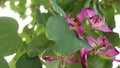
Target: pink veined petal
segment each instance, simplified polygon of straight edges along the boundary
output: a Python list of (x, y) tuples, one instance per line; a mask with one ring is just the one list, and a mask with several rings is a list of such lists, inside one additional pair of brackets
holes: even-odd
[[(104, 25), (106, 25), (102, 22), (103, 20), (101, 16), (96, 15), (92, 17), (89, 17), (90, 21), (91, 24), (93, 24), (91, 25), (95, 27), (101, 25), (99, 26)], [(101, 23), (100, 24), (100, 22), (101, 22)], [(96, 24), (97, 24), (97, 25), (96, 26)]]
[(84, 52), (86, 52), (86, 48), (81, 48), (80, 51), (80, 55), (81, 59), (84, 58), (86, 53)]
[(92, 49), (90, 48), (81, 48), (80, 51), (80, 57), (81, 59), (85, 58), (85, 55), (89, 55), (89, 54)]
[(99, 26), (101, 27), (97, 26), (99, 27), (94, 28), (100, 30), (104, 32), (109, 32), (111, 34), (115, 33), (106, 26)]
[(92, 17), (96, 15), (94, 11), (95, 10), (93, 10), (90, 8), (85, 8), (81, 10), (81, 12), (77, 15), (77, 19), (81, 24), (82, 22), (83, 21), (85, 17), (89, 17), (87, 18)]
[(63, 59), (63, 61), (69, 64), (74, 64), (78, 62), (80, 61), (77, 59), (76, 59), (72, 61), (71, 61), (67, 59)]
[(99, 44), (104, 43), (104, 47), (107, 48), (112, 45), (108, 40), (106, 37), (101, 37), (97, 38), (98, 45)]
[(96, 14), (94, 10), (90, 8), (86, 8), (85, 11), (86, 9), (86, 13), (85, 13), (88, 18), (95, 16)]
[(87, 39), (90, 46), (93, 47), (95, 46), (94, 41), (96, 40), (91, 36), (87, 36)]
[(108, 56), (113, 57), (119, 54), (119, 51), (115, 48), (111, 48), (113, 49), (110, 49), (105, 52)]
[(103, 42), (104, 37), (98, 37), (97, 39), (97, 43), (100, 44), (104, 42), (104, 40)]
[(77, 19), (79, 23), (82, 23), (85, 17), (86, 10), (85, 9), (81, 9), (83, 10), (77, 15)]
[(91, 24), (92, 22), (92, 26), (95, 30), (96, 29), (100, 30), (104, 32), (108, 32), (112, 34), (113, 32), (113, 31), (109, 29), (107, 25), (105, 25), (105, 23), (103, 21), (102, 17), (97, 15), (94, 16), (90, 18), (89, 17)]
[(43, 56), (42, 59), (46, 61), (53, 62), (51, 61), (57, 60), (49, 56)]

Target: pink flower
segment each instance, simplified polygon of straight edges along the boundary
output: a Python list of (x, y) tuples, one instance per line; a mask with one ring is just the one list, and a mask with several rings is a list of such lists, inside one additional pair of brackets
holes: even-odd
[(92, 36), (88, 36), (87, 38), (88, 42), (89, 43), (91, 47), (95, 48), (96, 47), (105, 47), (106, 50), (109, 46), (113, 45), (108, 41), (109, 40), (105, 37), (98, 37), (96, 41)]
[(80, 61), (76, 58), (74, 60), (70, 60), (70, 59), (75, 57), (76, 53), (75, 52), (73, 53), (69, 56), (68, 57), (58, 56), (55, 58), (48, 56), (43, 56), (42, 59), (46, 61), (51, 62), (56, 60), (60, 60), (63, 61), (68, 64), (74, 64)]
[(110, 43), (106, 37), (98, 37), (96, 41), (92, 36), (88, 36), (88, 38), (87, 36), (88, 42), (91, 46), (93, 48), (91, 52), (93, 51), (95, 54), (96, 55), (97, 54), (103, 58), (108, 59), (115, 61), (116, 61), (120, 62), (120, 60), (116, 60), (115, 58), (119, 53), (119, 51), (115, 48), (109, 49), (109, 47), (113, 44)]
[(95, 11), (90, 8), (85, 8), (83, 9), (82, 10), (77, 16), (76, 19), (71, 18), (71, 14), (68, 14), (66, 17), (66, 19), (71, 29), (75, 30), (78, 35), (80, 39), (83, 39), (82, 35), (84, 31), (83, 26), (82, 28), (82, 23), (86, 16), (87, 20), (88, 18), (91, 24), (92, 24), (92, 28), (95, 29), (105, 32), (113, 33), (113, 31), (109, 29), (107, 25), (103, 22), (103, 20), (101, 16), (96, 15)]

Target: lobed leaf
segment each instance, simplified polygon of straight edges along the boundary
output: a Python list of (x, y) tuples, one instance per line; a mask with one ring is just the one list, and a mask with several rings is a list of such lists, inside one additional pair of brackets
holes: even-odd
[(0, 17), (0, 56), (7, 56), (12, 54), (18, 51), (19, 49), (22, 45), (22, 41), (20, 37), (18, 36), (17, 32), (18, 28), (18, 24), (17, 21), (12, 18), (8, 17)]
[(46, 32), (48, 36), (48, 38), (55, 41), (55, 43), (53, 47), (54, 51), (62, 55), (69, 55), (73, 52), (79, 50), (81, 49), (79, 48), (85, 47), (89, 47), (88, 43), (79, 39), (76, 35), (76, 34), (72, 29), (71, 31), (64, 17), (54, 16), (52, 18), (51, 16), (48, 20), (46, 27)]
[(16, 68), (42, 68), (42, 65), (40, 60), (38, 56), (33, 58), (29, 58), (27, 54), (26, 53), (24, 54), (20, 57), (16, 63)]

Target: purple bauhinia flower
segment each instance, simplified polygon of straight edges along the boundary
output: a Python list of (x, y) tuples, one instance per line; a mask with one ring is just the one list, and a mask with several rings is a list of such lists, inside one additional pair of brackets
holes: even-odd
[(106, 50), (109, 46), (113, 45), (108, 41), (109, 40), (105, 37), (98, 37), (96, 41), (92, 36), (88, 36), (87, 38), (88, 42), (90, 45), (90, 46), (94, 48), (95, 47), (105, 47)]
[(71, 18), (71, 14), (68, 14), (66, 17), (66, 19), (71, 29), (75, 30), (78, 35), (80, 39), (83, 39), (82, 35), (84, 32), (84, 30), (82, 24), (83, 20), (86, 18), (89, 20), (92, 25), (92, 28), (95, 29), (105, 32), (113, 33), (114, 32), (110, 29), (108, 27), (103, 21), (102, 17), (97, 15), (96, 15), (95, 11), (90, 8), (86, 8), (82, 9), (80, 13), (79, 13), (75, 19)]
[(92, 48), (91, 52), (94, 52), (95, 56), (97, 54), (102, 57), (106, 59), (110, 59), (111, 60), (120, 62), (120, 60), (116, 60), (115, 58), (119, 53), (119, 51), (115, 48), (109, 49), (109, 47), (113, 44), (110, 43), (106, 37), (98, 37), (96, 41), (92, 36), (88, 36), (88, 38), (87, 36), (88, 42), (93, 49)]

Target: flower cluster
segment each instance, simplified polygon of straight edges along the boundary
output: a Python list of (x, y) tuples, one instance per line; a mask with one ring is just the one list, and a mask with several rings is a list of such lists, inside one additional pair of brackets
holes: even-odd
[[(80, 51), (81, 64), (83, 68), (86, 68), (87, 64), (87, 58), (91, 55), (98, 55), (103, 58), (111, 60), (120, 62), (120, 60), (115, 59), (116, 55), (120, 54), (119, 53), (119, 51), (115, 48), (111, 48), (110, 50), (110, 46), (112, 46), (112, 43), (109, 42), (107, 38), (108, 37), (103, 36), (105, 37), (101, 37), (101, 36), (96, 39), (92, 36), (87, 36), (87, 38), (88, 42), (91, 47), (92, 48), (81, 48)], [(102, 17), (98, 15), (96, 15), (95, 11), (90, 8), (84, 8), (77, 16), (74, 20), (74, 18), (71, 18), (71, 14), (69, 14), (66, 16), (66, 20), (68, 23), (70, 28), (74, 30), (77, 34), (80, 39), (81, 39), (80, 41), (84, 40), (83, 36), (81, 35), (85, 32), (84, 30), (84, 26), (83, 28), (82, 23), (85, 18), (90, 22), (92, 30), (93, 29), (95, 29), (105, 32), (113, 33), (114, 32), (110, 29), (108, 27), (103, 21)], [(76, 52), (74, 52), (69, 56), (68, 57), (57, 55), (58, 56), (54, 58), (49, 56), (42, 56), (42, 59), (46, 61), (53, 62), (51, 61), (59, 60), (68, 64), (74, 64), (78, 62), (79, 62), (78, 58), (76, 58)], [(71, 60), (72, 59), (74, 60)]]
[[(81, 48), (80, 51), (81, 64), (83, 68), (86, 68), (87, 64), (87, 59), (89, 56), (90, 55), (98, 55), (102, 57), (103, 58), (111, 60), (120, 62), (120, 60), (116, 60), (115, 57), (115, 56), (119, 54), (119, 51), (115, 48), (109, 49), (109, 47), (113, 44), (111, 43), (110, 43), (106, 37), (98, 37), (96, 41), (92, 36), (88, 36), (87, 38), (89, 45), (93, 48)], [(85, 18), (91, 23), (91, 27), (92, 29), (96, 29), (104, 32), (108, 32), (112, 34), (113, 34), (113, 31), (110, 29), (108, 27), (103, 21), (102, 17), (98, 15), (96, 15), (95, 11), (90, 8), (84, 8), (86, 9), (82, 9), (82, 10), (77, 16), (75, 19), (71, 18), (71, 14), (68, 14), (66, 17), (66, 19), (71, 29), (75, 30), (80, 39), (83, 40), (83, 38), (82, 34), (84, 33), (84, 29), (82, 25), (82, 23)]]
[(80, 52), (81, 64), (83, 67), (84, 68), (86, 68), (87, 64), (87, 57), (90, 55), (98, 55), (102, 57), (103, 58), (111, 60), (120, 62), (120, 60), (116, 60), (115, 57), (115, 56), (119, 54), (119, 51), (115, 48), (109, 49), (109, 47), (113, 44), (110, 43), (106, 37), (98, 37), (96, 41), (92, 36), (88, 36), (87, 38), (89, 45), (93, 48), (81, 48)]

